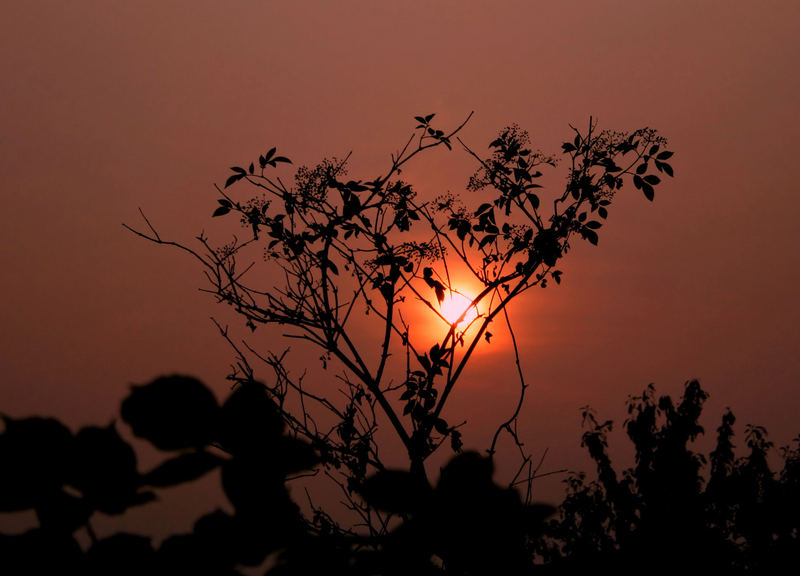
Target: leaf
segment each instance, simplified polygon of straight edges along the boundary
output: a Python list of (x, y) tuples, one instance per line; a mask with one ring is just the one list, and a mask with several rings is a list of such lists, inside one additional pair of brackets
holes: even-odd
[(243, 176), (247, 174), (246, 170), (240, 167), (231, 167), (231, 170), (236, 173), (243, 175)]
[(634, 185), (637, 189), (641, 189), (644, 183), (643, 179), (639, 176), (638, 175), (634, 175), (633, 179), (633, 183)]
[(232, 206), (231, 202), (226, 199), (218, 199), (218, 203), (222, 206), (228, 207), (228, 208), (232, 207)]
[(86, 555), (88, 574), (151, 574), (161, 572), (157, 568), (161, 564), (157, 564), (156, 553), (151, 544), (149, 537), (121, 532), (94, 542)]
[(670, 164), (664, 163), (662, 163), (662, 167), (664, 172), (668, 174), (671, 177), (673, 177), (673, 170)]
[(227, 179), (224, 187), (227, 188), (234, 183), (241, 179), (246, 175), (242, 174), (237, 174), (239, 173), (231, 175), (228, 179)]
[(484, 236), (484, 238), (480, 241), (479, 245), (479, 249), (482, 249), (487, 245), (496, 240), (497, 236), (496, 234), (488, 234)]
[(475, 217), (486, 211), (492, 208), (492, 204), (488, 203), (482, 203), (474, 213)]
[(275, 443), (271, 454), (272, 460), (272, 465), (276, 467), (285, 475), (311, 469), (319, 462), (319, 458), (310, 443), (300, 439), (286, 436), (282, 436), (277, 439)]
[(651, 185), (656, 185), (660, 183), (660, 178), (657, 177), (659, 176), (653, 175), (651, 174), (644, 177), (644, 181)]
[(646, 183), (643, 183), (641, 188), (645, 196), (648, 200), (653, 201), (654, 197), (654, 191), (653, 187), (649, 184), (645, 182)]
[(396, 470), (387, 469), (379, 471), (365, 480), (359, 490), (366, 502), (375, 508), (389, 512), (401, 514), (408, 514), (428, 507), (431, 494), (430, 487), (416, 475), (404, 470)]
[(461, 452), (463, 445), (461, 438), (462, 438), (461, 432), (457, 430), (453, 430), (450, 432), (451, 444), (451, 449), (455, 452)]
[(438, 282), (437, 281), (434, 287), (437, 299), (440, 305), (443, 301), (445, 297), (445, 291), (443, 286)]
[(134, 435), (145, 439), (161, 450), (174, 450), (195, 447), (201, 447), (211, 442), (214, 436), (213, 426), (218, 416), (219, 407), (215, 396), (204, 384), (195, 378), (179, 375), (158, 378), (147, 384), (140, 386), (133, 386), (131, 392), (121, 405), (121, 413), (123, 420), (131, 426)]
[(636, 174), (640, 175), (645, 173), (647, 171), (648, 167), (648, 166), (647, 162), (645, 162), (641, 164), (636, 168)]
[(276, 147), (271, 147), (268, 151), (265, 156), (265, 162), (269, 162), (272, 158), (276, 152)]
[(562, 149), (564, 153), (568, 153), (576, 150), (576, 145), (575, 147), (572, 143), (566, 142), (562, 144)]
[(212, 216), (212, 217), (216, 217), (224, 215), (229, 213), (230, 212), (230, 208), (225, 206), (219, 206), (214, 212)]
[(253, 454), (262, 455), (267, 452), (284, 431), (284, 424), (277, 407), (261, 383), (254, 381), (247, 381), (237, 387), (224, 403), (220, 411), (218, 431), (218, 439), (223, 448), (236, 456)]
[(274, 158), (273, 157), (272, 162), (274, 166), (274, 163), (287, 163), (291, 164), (292, 163), (290, 159), (286, 157), (282, 156), (278, 156)]
[(156, 487), (167, 487), (194, 480), (209, 472), (222, 464), (224, 460), (208, 452), (198, 451), (179, 455), (164, 462), (154, 469), (142, 476), (141, 480), (143, 484)]
[(61, 531), (72, 533), (86, 523), (93, 511), (84, 499), (68, 493), (62, 490), (58, 490), (39, 503), (36, 508), (36, 514), (40, 524), (45, 530)]
[(591, 244), (596, 245), (598, 244), (598, 234), (593, 231), (584, 227), (581, 231), (583, 237), (591, 243)]
[(112, 423), (109, 427), (84, 427), (75, 435), (75, 446), (72, 453), (73, 475), (70, 484), (82, 492), (88, 504), (97, 510), (110, 514), (121, 514), (128, 508), (137, 504), (137, 491), (139, 480), (135, 453), (130, 445), (123, 440)]
[(660, 153), (656, 156), (657, 161), (658, 160), (666, 160), (672, 157), (673, 156), (673, 152), (669, 151), (664, 151)]
[(67, 427), (57, 420), (36, 417), (17, 420), (2, 416), (4, 431), (0, 436), (0, 465), (2, 469), (0, 476), (0, 512), (10, 512), (34, 508), (67, 481), (70, 466), (69, 457), (73, 442), (73, 436)]
[(603, 224), (597, 221), (590, 221), (585, 224), (586, 228), (595, 229), (599, 229), (602, 225)]
[(252, 163), (250, 163), (249, 168), (248, 170), (251, 175), (254, 174), (254, 164)]

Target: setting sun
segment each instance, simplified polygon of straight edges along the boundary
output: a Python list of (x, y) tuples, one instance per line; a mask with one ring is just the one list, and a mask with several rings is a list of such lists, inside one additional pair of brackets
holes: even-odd
[[(466, 326), (471, 322), (477, 318), (478, 314), (476, 307), (472, 306), (472, 299), (466, 295), (456, 292), (448, 292), (443, 300), (440, 304), (440, 311), (442, 315), (448, 323), (452, 324), (456, 323), (460, 326)], [(463, 318), (460, 317), (464, 314)]]

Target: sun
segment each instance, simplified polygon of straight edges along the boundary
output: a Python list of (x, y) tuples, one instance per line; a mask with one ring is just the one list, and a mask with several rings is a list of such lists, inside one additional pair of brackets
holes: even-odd
[(451, 325), (455, 324), (460, 327), (467, 326), (478, 317), (478, 312), (475, 306), (472, 305), (472, 299), (466, 295), (455, 291), (448, 291), (439, 306), (440, 312), (446, 321)]

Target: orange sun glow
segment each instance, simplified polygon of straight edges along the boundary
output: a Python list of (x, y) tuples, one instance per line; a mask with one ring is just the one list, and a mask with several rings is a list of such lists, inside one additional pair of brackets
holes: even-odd
[(466, 295), (456, 292), (447, 292), (444, 299), (440, 304), (440, 312), (447, 322), (451, 324), (457, 323), (458, 327), (464, 327), (477, 318), (478, 312), (475, 306), (472, 306), (472, 299)]

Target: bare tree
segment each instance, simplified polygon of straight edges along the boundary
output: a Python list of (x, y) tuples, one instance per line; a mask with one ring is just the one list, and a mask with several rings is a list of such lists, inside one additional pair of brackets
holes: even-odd
[[(449, 132), (436, 128), (431, 114), (415, 117), (417, 126), (403, 147), (391, 155), (386, 172), (370, 179), (348, 179), (348, 156), (297, 169), (290, 185), (281, 176), (292, 162), (273, 148), (245, 167), (234, 167), (219, 195), (215, 216), (237, 215), (246, 233), (220, 246), (200, 234), (197, 246), (166, 240), (142, 213), (147, 228), (130, 230), (154, 243), (176, 246), (199, 260), (210, 285), (205, 289), (240, 314), (252, 332), (263, 326), (281, 326), (289, 339), (299, 339), (319, 349), (323, 366), (335, 371), (338, 384), (322, 391), (289, 368), (286, 352), (263, 350), (251, 341), (236, 339), (223, 324), (217, 326), (238, 354), (230, 379), (238, 383), (254, 381), (257, 362), (273, 371), (266, 386), (294, 436), (310, 441), (321, 457), (320, 470), (338, 482), (351, 505), (373, 535), (387, 531), (387, 519), (358, 495), (368, 475), (386, 468), (376, 430), (386, 423), (406, 450), (409, 472), (427, 485), (425, 462), (444, 442), (461, 451), (461, 422), (446, 421), (443, 411), (481, 340), (490, 342), (495, 321), (511, 333), (519, 379), (519, 403), (499, 424), (487, 451), (493, 456), (501, 434), (509, 434), (520, 450), (521, 464), (512, 484), (528, 483), (528, 499), (535, 468), (516, 432), (526, 387), (507, 304), (529, 289), (562, 280), (557, 265), (577, 238), (598, 243), (598, 233), (616, 194), (627, 179), (651, 201), (662, 174), (673, 175), (665, 140), (649, 127), (629, 133), (600, 131), (591, 119), (585, 132), (576, 128), (558, 158), (531, 148), (527, 133), (515, 125), (505, 128), (489, 146), (490, 156), (483, 159), (458, 137), (471, 116)], [(465, 194), (423, 198), (401, 176), (402, 169), (418, 155), (440, 147), (464, 149), (478, 163)], [(440, 306), (449, 295), (459, 292), (450, 272), (455, 265), (464, 267), (481, 288), (457, 319), (445, 316)], [(443, 323), (442, 337), (434, 346), (422, 345), (403, 309), (411, 304), (425, 308)], [(547, 195), (539, 183), (542, 171), (560, 164), (567, 169), (564, 190)], [(365, 314), (379, 336), (366, 345), (359, 337)], [(262, 253), (269, 275), (256, 273)], [(322, 510), (317, 510), (317, 522), (331, 521)]]

